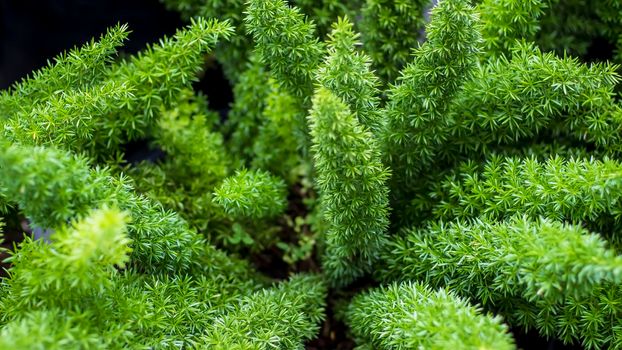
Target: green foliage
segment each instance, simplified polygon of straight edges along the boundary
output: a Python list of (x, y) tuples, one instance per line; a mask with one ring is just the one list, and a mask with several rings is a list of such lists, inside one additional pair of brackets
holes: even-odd
[(222, 235), (227, 220), (224, 215), (213, 202), (212, 195), (213, 190), (228, 174), (231, 165), (225, 150), (223, 136), (214, 130), (219, 116), (207, 109), (207, 101), (201, 96), (196, 96), (192, 91), (186, 90), (175, 107), (161, 110), (158, 122), (151, 131), (154, 146), (166, 152), (166, 157), (157, 163), (143, 162), (128, 169), (128, 173), (132, 178), (138, 191), (160, 202), (165, 208), (178, 211), (189, 224), (203, 233), (211, 230), (214, 236)]
[[(614, 0), (484, 0), (396, 1), (374, 0), (161, 0), (168, 8), (178, 10), (189, 26), (134, 55), (116, 55), (130, 30), (120, 24), (98, 38), (59, 56), (47, 66), (0, 93), (0, 217), (4, 234), (1, 250), (7, 272), (0, 280), (0, 349), (298, 349), (327, 346), (339, 348), (355, 339), (358, 349), (511, 349), (515, 347), (500, 317), (514, 330), (523, 329), (590, 349), (622, 347), (622, 286), (621, 125), (619, 60), (622, 37), (622, 4)], [(209, 97), (193, 91), (192, 86), (207, 65), (224, 70), (235, 95), (229, 109), (210, 111)], [(344, 320), (349, 330), (329, 328)]]
[(229, 161), (226, 156), (222, 134), (212, 131), (218, 117), (214, 112), (208, 111), (201, 98), (189, 92), (187, 103), (181, 103), (185, 100), (180, 98), (176, 107), (160, 111), (161, 116), (156, 127), (152, 132), (156, 145), (166, 153), (168, 157), (164, 166), (169, 174), (179, 182), (186, 184), (194, 182), (199, 178), (201, 183), (194, 185), (205, 187), (216, 183), (226, 176), (229, 165)]
[[(136, 89), (137, 100), (128, 106), (129, 112), (132, 116), (122, 115), (112, 121), (117, 122), (115, 126), (126, 132), (132, 131), (143, 124), (148, 125), (156, 112), (162, 106), (169, 106), (183, 89), (189, 87), (192, 82), (196, 80), (196, 76), (202, 69), (205, 54), (210, 52), (219, 40), (230, 38), (233, 29), (227, 22), (209, 21), (202, 19), (194, 20), (187, 31), (180, 31), (171, 39), (166, 39), (131, 58), (113, 67), (110, 74), (112, 79), (131, 82)], [(111, 128), (112, 132), (121, 130)], [(137, 135), (142, 134), (138, 128)], [(107, 141), (111, 138), (108, 134)]]
[(389, 176), (389, 171), (381, 164), (379, 147), (371, 133), (361, 125), (345, 104), (328, 90), (321, 88), (316, 91), (309, 120), (313, 144), (314, 161), (317, 174), (316, 180), (324, 216), (328, 224), (324, 262), (327, 274), (334, 285), (345, 285), (369, 270), (385, 240), (388, 223), (388, 189), (385, 184)]
[(366, 0), (361, 10), (362, 19), (360, 25), (365, 50), (369, 54), (380, 77), (385, 81), (394, 82), (400, 75), (400, 71), (412, 60), (412, 50), (418, 48), (422, 36), (425, 23), (424, 13), (431, 4), (432, 0)]
[(257, 171), (239, 170), (234, 176), (226, 178), (220, 186), (215, 190), (215, 202), (222, 206), (226, 212), (237, 217), (258, 218), (272, 217), (281, 214), (285, 208), (286, 204), (286, 198), (285, 183), (280, 179), (266, 172)]
[(381, 130), (384, 125), (379, 109), (380, 95), (378, 80), (371, 69), (371, 61), (367, 56), (357, 51), (356, 47), (360, 44), (358, 40), (360, 35), (353, 31), (353, 25), (346, 19), (340, 19), (335, 24), (329, 38), (327, 49), (327, 55), (324, 61), (317, 71), (317, 79), (320, 85), (345, 101), (356, 115), (360, 123), (368, 128), (376, 134)]
[(295, 96), (302, 98), (309, 97), (312, 87), (313, 71), (319, 63), (322, 52), (323, 46), (315, 36), (315, 24), (311, 21), (306, 20), (298, 8), (288, 6), (284, 0), (249, 0), (245, 21), (248, 32), (252, 35), (256, 45), (255, 49), (264, 64), (270, 67), (270, 71), (279, 83)]
[(230, 153), (240, 157), (243, 164), (248, 165), (254, 157), (253, 147), (253, 143), (258, 134), (263, 118), (262, 114), (266, 104), (266, 99), (269, 93), (275, 89), (279, 89), (270, 80), (269, 75), (260, 59), (257, 55), (252, 55), (244, 71), (241, 73), (239, 81), (233, 87), (234, 100), (225, 125), (226, 130), (229, 137), (229, 141), (227, 145)]
[[(3, 322), (9, 322), (3, 330), (3, 348), (60, 348), (63, 344), (76, 349), (82, 346), (104, 348), (116, 341), (115, 337), (126, 338), (128, 325), (116, 322), (123, 313), (113, 309), (115, 302), (106, 296), (112, 286), (111, 275), (117, 274), (114, 265), (123, 266), (128, 258), (128, 240), (125, 234), (125, 215), (114, 209), (101, 209), (57, 233), (53, 245), (28, 239), (22, 243), (21, 249), (10, 259), (13, 266), (10, 271), (12, 278), (7, 283), (7, 295), (0, 303)], [(37, 338), (33, 338), (39, 331), (40, 326), (45, 333)], [(97, 322), (101, 322), (101, 333), (97, 332)], [(82, 307), (88, 308), (88, 312), (81, 312)]]
[(302, 235), (298, 243), (296, 244), (287, 244), (283, 242), (279, 242), (275, 245), (284, 251), (283, 257), (283, 261), (289, 264), (293, 265), (300, 261), (308, 259), (312, 256), (313, 249), (316, 243), (315, 238), (310, 236)]
[(237, 302), (239, 298), (261, 289), (262, 284), (233, 275), (226, 276), (222, 275), (168, 276), (143, 276), (132, 274), (126, 274), (120, 281), (120, 292), (125, 294), (132, 298), (141, 300), (142, 304), (136, 319), (137, 326), (142, 326), (143, 330), (137, 329), (137, 336), (133, 342), (147, 346), (168, 348), (191, 347), (201, 343), (204, 336), (205, 329), (214, 322), (216, 318)]
[(243, 15), (245, 0), (239, 0), (161, 0), (169, 9), (173, 9), (179, 12), (184, 20), (188, 20), (192, 18), (219, 18), (228, 20), (235, 29), (235, 33), (230, 39), (229, 45), (220, 45), (214, 49), (215, 57), (222, 66), (227, 77), (232, 81), (237, 81), (247, 62), (248, 56), (252, 48), (252, 43), (250, 38), (245, 35), (245, 29), (243, 21), (244, 15)]
[[(228, 38), (233, 30), (227, 23), (213, 20), (197, 19), (185, 30), (181, 30), (172, 38), (167, 38), (129, 59), (99, 68), (103, 72), (84, 74), (84, 79), (92, 75), (90, 84), (63, 85), (74, 81), (70, 74), (64, 75), (64, 71), (78, 65), (88, 65), (96, 58), (104, 64), (109, 60), (114, 48), (125, 35), (125, 31), (121, 29), (114, 30), (102, 38), (99, 44), (89, 44), (80, 50), (86, 52), (84, 62), (80, 53), (71, 53), (72, 61), (59, 58), (55, 66), (43, 70), (35, 75), (38, 84), (26, 80), (12, 88), (13, 94), (3, 96), (1, 109), (10, 115), (3, 129), (3, 136), (12, 141), (26, 144), (53, 145), (76, 151), (88, 151), (92, 156), (109, 157), (122, 143), (144, 135), (147, 128), (152, 125), (159, 108), (169, 105), (178, 97), (181, 90), (188, 87), (202, 68), (204, 54), (212, 50), (219, 38)], [(29, 95), (29, 89), (39, 90), (35, 100), (22, 104), (21, 91)], [(48, 85), (48, 81), (54, 90), (36, 89), (36, 84)], [(55, 76), (63, 74), (62, 79)]]
[(450, 119), (453, 125), (449, 129), (453, 142), (445, 146), (449, 155), (461, 150), (477, 152), (488, 144), (510, 143), (537, 136), (545, 130), (602, 146), (606, 149), (617, 150), (619, 142), (619, 129), (620, 109), (613, 98), (613, 90), (619, 79), (616, 66), (605, 64), (586, 65), (573, 58), (560, 58), (551, 53), (543, 53), (532, 45), (515, 46), (511, 60), (503, 56), (477, 68), (471, 80), (465, 85), (453, 103)]
[(484, 215), (494, 219), (503, 219), (518, 214), (528, 215), (535, 218), (541, 216), (551, 219), (568, 220), (578, 223), (587, 220), (594, 220), (606, 213), (620, 215), (618, 198), (620, 194), (620, 178), (622, 174), (622, 168), (619, 162), (611, 160), (574, 159), (566, 160), (560, 157), (549, 158), (545, 163), (532, 158), (523, 159), (497, 156), (480, 165), (470, 162), (462, 165), (442, 182), (439, 191), (432, 195), (440, 200), (435, 209), (436, 217), (447, 221), (455, 218), (466, 219)]
[(446, 115), (451, 100), (465, 80), (469, 78), (477, 60), (477, 54), (479, 50), (480, 36), (475, 12), (466, 0), (445, 0), (433, 9), (430, 23), (427, 28), (428, 41), (416, 50), (414, 61), (403, 70), (397, 84), (388, 90), (388, 102), (385, 108), (387, 119), (387, 125), (382, 137), (383, 154), (393, 173), (392, 188), (396, 192), (416, 180), (415, 175), (431, 163), (435, 156), (434, 149), (447, 140), (444, 133), (449, 120)]
[(262, 123), (258, 127), (257, 135), (252, 146), (253, 156), (250, 162), (251, 167), (257, 169), (266, 169), (286, 179), (288, 183), (295, 183), (309, 166), (300, 156), (303, 143), (299, 140), (306, 140), (307, 136), (304, 130), (298, 126), (303, 124), (305, 113), (300, 107), (298, 100), (276, 84), (275, 80), (271, 79), (267, 83), (270, 89), (265, 99), (265, 106), (261, 114)]
[(305, 114), (299, 103), (300, 101), (290, 94), (274, 80), (266, 70), (257, 55), (252, 55), (246, 70), (242, 74), (240, 80), (234, 87), (235, 100), (225, 125), (229, 140), (228, 145), (231, 152), (242, 159), (237, 160), (243, 165), (250, 168), (267, 170), (284, 178), (289, 183), (296, 182), (298, 173), (294, 170), (302, 165), (299, 152), (300, 140), (306, 138), (302, 126)]
[(199, 177), (187, 183), (179, 182), (167, 172), (168, 164), (155, 164), (143, 162), (128, 170), (128, 174), (131, 178), (132, 187), (139, 193), (153, 201), (158, 202), (167, 210), (175, 210), (193, 228), (204, 234), (211, 241), (215, 241), (225, 234), (223, 226), (229, 226), (228, 216), (213, 202), (213, 186), (204, 186)]
[[(407, 238), (395, 244), (386, 261), (388, 265), (387, 272), (379, 274), (385, 278), (412, 279), (421, 277), (433, 286), (444, 285), (453, 290), (480, 300), (485, 304), (515, 296), (530, 301), (538, 299), (553, 303), (562, 300), (567, 295), (580, 296), (589, 294), (595, 286), (607, 282), (619, 283), (622, 261), (612, 250), (605, 249), (606, 242), (596, 234), (589, 234), (579, 226), (564, 225), (545, 219), (532, 221), (524, 217), (514, 217), (500, 223), (491, 223), (485, 219), (480, 219), (471, 224), (457, 222), (449, 224), (434, 224), (423, 230), (413, 230), (407, 233)], [(484, 285), (491, 287), (483, 289)]]
[(485, 0), (477, 7), (481, 14), (481, 19), (483, 24), (482, 33), (485, 43), (487, 53), (492, 56), (499, 55), (508, 55), (509, 49), (522, 39), (533, 41), (537, 32), (540, 28), (539, 24), (539, 20), (547, 8), (550, 2), (556, 2), (556, 0), (527, 0), (523, 1), (509, 0)]
[(312, 338), (318, 330), (317, 323), (325, 317), (322, 302), (326, 293), (326, 288), (317, 276), (307, 276), (301, 275), (292, 277), (289, 281), (272, 288), (263, 290), (239, 300), (239, 304), (234, 306), (224, 315), (215, 319), (213, 324), (206, 329), (206, 334), (202, 342), (202, 347), (212, 349), (267, 349), (271, 348), (290, 349), (304, 349), (304, 341)]
[(490, 317), (480, 314), (480, 310), (468, 304), (466, 300), (444, 290), (433, 291), (418, 283), (405, 282), (400, 284), (394, 283), (357, 296), (348, 307), (347, 316), (348, 322), (360, 344), (368, 344), (371, 349), (514, 349), (513, 341), (507, 332), (507, 327), (503, 325), (498, 317)]
[(95, 212), (75, 223), (69, 228), (64, 228), (55, 234), (53, 247), (41, 241), (27, 240), (17, 254), (10, 259), (13, 265), (11, 272), (13, 277), (9, 286), (12, 293), (23, 297), (19, 300), (14, 300), (17, 304), (5, 305), (5, 317), (9, 317), (14, 309), (35, 308), (37, 304), (45, 303), (45, 305), (66, 308), (71, 306), (62, 303), (72, 299), (65, 296), (59, 297), (59, 293), (74, 293), (74, 297), (93, 292), (93, 288), (103, 290), (109, 281), (108, 276), (115, 266), (124, 267), (128, 260), (128, 254), (131, 250), (128, 245), (130, 241), (125, 234), (126, 215), (118, 210), (105, 208)]
[(2, 194), (18, 204), (22, 210), (35, 224), (44, 227), (55, 227), (62, 224), (78, 211), (84, 212), (89, 200), (97, 195), (88, 187), (92, 175), (84, 158), (70, 156), (62, 152), (38, 147), (22, 148), (5, 144), (0, 144), (0, 173), (3, 180), (2, 185)]
[(341, 17), (347, 16), (353, 18), (356, 16), (363, 0), (293, 0), (292, 2), (304, 13), (309, 17), (312, 18), (317, 25), (320, 36), (323, 37), (328, 34), (332, 25)]
[[(252, 35), (247, 35), (247, 24), (244, 20), (247, 1), (241, 0), (160, 0), (169, 8), (180, 12), (183, 18), (187, 20), (193, 17), (219, 18), (229, 20), (235, 28), (235, 34), (230, 40), (229, 45), (222, 45), (215, 48), (215, 57), (223, 67), (226, 75), (232, 82), (238, 82), (252, 56), (253, 46)], [(327, 34), (332, 24), (338, 17), (347, 15), (355, 18), (360, 5), (360, 0), (296, 0), (291, 2), (303, 13), (310, 17), (318, 26), (319, 34), (323, 37)]]
[(33, 104), (38, 104), (59, 93), (75, 90), (83, 90), (97, 84), (107, 73), (107, 67), (117, 52), (117, 48), (122, 45), (128, 34), (127, 26), (118, 25), (109, 29), (99, 40), (84, 44), (81, 48), (72, 50), (68, 53), (59, 55), (53, 63), (49, 63), (47, 67), (43, 68), (9, 89), (0, 92), (0, 118), (6, 118), (15, 113), (29, 113)]
[(384, 260), (387, 265), (377, 274), (381, 279), (420, 280), (433, 287), (444, 287), (500, 313), (507, 317), (509, 323), (528, 328), (536, 327), (544, 334), (558, 336), (568, 342), (579, 338), (589, 348), (600, 347), (611, 342), (620, 342), (616, 331), (610, 331), (615, 327), (616, 317), (611, 318), (610, 312), (617, 313), (617, 308), (605, 312), (599, 305), (610, 293), (612, 285), (619, 285), (621, 260), (613, 251), (606, 248), (606, 242), (598, 235), (589, 233), (579, 226), (565, 225), (546, 219), (530, 220), (524, 217), (514, 217), (499, 223), (492, 222), (487, 219), (479, 219), (472, 223), (455, 222), (450, 224), (433, 224), (424, 229), (407, 231), (405, 238), (397, 240), (386, 251)]
[(4, 326), (0, 332), (0, 347), (7, 349), (34, 349), (39, 350), (50, 349), (54, 350), (87, 348), (92, 349), (106, 349), (111, 346), (110, 342), (111, 338), (105, 340), (105, 336), (97, 334), (84, 327), (85, 322), (84, 318), (71, 315), (67, 315), (58, 310), (50, 310), (46, 311), (35, 311), (28, 314), (20, 319), (9, 323)]
[(16, 110), (6, 122), (3, 132), (3, 136), (15, 142), (40, 145), (45, 144), (57, 145), (74, 150), (85, 150), (89, 148), (88, 144), (101, 129), (91, 117), (95, 115), (107, 115), (123, 108), (132, 97), (132, 89), (127, 84), (110, 81), (80, 90), (62, 90), (58, 93), (51, 93), (29, 111), (22, 111)]
[(129, 257), (128, 238), (124, 235), (126, 216), (118, 210), (105, 208), (93, 212), (70, 227), (62, 229), (54, 234), (54, 241), (50, 244), (40, 241), (26, 240), (12, 258), (11, 278), (5, 285), (9, 293), (0, 303), (3, 321), (7, 323), (2, 331), (5, 336), (0, 342), (3, 348), (27, 349), (44, 348), (125, 348), (131, 344), (132, 349), (158, 345), (167, 347), (176, 343), (183, 344), (193, 338), (198, 339), (202, 332), (196, 327), (205, 327), (226, 304), (234, 301), (219, 293), (244, 293), (258, 287), (252, 283), (236, 281), (236, 277), (208, 279), (199, 275), (196, 279), (185, 277), (144, 277), (129, 270), (122, 274), (114, 267), (123, 267)]
[[(616, 45), (619, 37), (622, 33), (620, 15), (622, 8), (620, 2), (613, 0), (597, 0), (588, 2), (580, 0), (567, 0), (563, 1), (552, 1), (552, 5), (541, 20), (541, 29), (538, 35), (537, 42), (545, 50), (555, 50), (560, 53), (567, 52), (577, 55), (586, 55), (593, 46), (592, 41), (596, 39), (604, 39), (603, 46), (608, 40), (611, 45)], [(619, 44), (616, 50), (620, 50)]]
[(179, 272), (197, 268), (202, 263), (196, 260), (204, 254), (217, 265), (211, 267), (218, 269), (220, 263), (233, 267), (237, 264), (204, 242), (176, 213), (165, 211), (159, 204), (134, 193), (132, 187), (125, 178), (111, 176), (106, 169), (89, 169), (86, 160), (51, 148), (10, 146), (2, 148), (0, 156), (0, 176), (3, 180), (4, 194), (16, 201), (27, 217), (31, 218), (33, 222), (44, 227), (58, 227), (66, 220), (76, 216), (84, 215), (90, 208), (108, 204), (117, 206), (122, 210), (127, 211), (132, 220), (127, 229), (132, 242), (132, 257), (135, 264), (146, 271)]

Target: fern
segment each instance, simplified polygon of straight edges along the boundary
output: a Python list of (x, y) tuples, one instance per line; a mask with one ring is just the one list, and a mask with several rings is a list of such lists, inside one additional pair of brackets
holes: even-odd
[[(511, 332), (532, 330), (544, 338), (594, 349), (622, 349), (621, 185), (621, 111), (618, 95), (622, 26), (620, 1), (460, 0), (421, 1), (349, 0), (161, 0), (167, 8), (179, 11), (188, 26), (133, 55), (119, 54), (130, 30), (120, 23), (103, 35), (56, 57), (48, 65), (0, 93), (0, 250), (7, 273), (0, 277), (0, 349), (267, 349), (342, 348), (355, 341), (357, 349), (515, 349)], [(193, 89), (206, 68), (222, 71), (232, 85), (234, 101), (217, 112), (210, 109), (211, 98)]]

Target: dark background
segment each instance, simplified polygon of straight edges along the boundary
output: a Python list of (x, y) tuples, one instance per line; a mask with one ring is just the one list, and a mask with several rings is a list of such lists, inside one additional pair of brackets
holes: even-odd
[(126, 53), (134, 53), (143, 48), (147, 43), (154, 42), (164, 35), (174, 34), (175, 30), (183, 25), (177, 13), (168, 11), (156, 0), (11, 0), (0, 0), (0, 89), (6, 88), (34, 70), (46, 65), (47, 61), (63, 51), (68, 50), (104, 33), (107, 28), (118, 23), (127, 23), (132, 31), (123, 49)]
[[(128, 39), (120, 51), (127, 54), (136, 53), (148, 44), (157, 42), (161, 37), (174, 35), (175, 31), (185, 25), (177, 12), (169, 11), (157, 0), (0, 0), (0, 89), (4, 89), (25, 77), (35, 70), (44, 66), (57, 55), (105, 33), (107, 28), (120, 23), (127, 23), (131, 32)], [(225, 115), (233, 98), (231, 88), (218, 65), (213, 65), (208, 67), (194, 87), (209, 97), (211, 108)]]

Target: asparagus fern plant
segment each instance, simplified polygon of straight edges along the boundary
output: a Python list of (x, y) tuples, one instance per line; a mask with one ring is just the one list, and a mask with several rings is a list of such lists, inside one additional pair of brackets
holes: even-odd
[[(162, 0), (189, 22), (187, 27), (132, 56), (117, 55), (130, 31), (124, 24), (111, 28), (99, 38), (58, 56), (52, 63), (0, 93), (0, 228), (6, 232), (2, 252), (6, 269), (0, 284), (0, 349), (268, 349), (341, 348), (354, 341), (359, 349), (515, 349), (518, 345), (511, 333), (520, 329), (588, 349), (622, 348), (622, 162), (622, 109), (618, 98), (620, 53), (614, 48), (605, 59), (590, 56), (590, 42), (598, 38), (622, 49), (622, 8), (617, 1), (469, 0), (411, 1)], [(210, 97), (192, 89), (204, 68), (217, 61), (233, 86), (234, 98), (225, 116), (210, 110)], [(163, 154), (157, 159), (130, 160), (126, 144), (141, 142)], [(51, 232), (48, 240), (34, 238), (33, 227)]]

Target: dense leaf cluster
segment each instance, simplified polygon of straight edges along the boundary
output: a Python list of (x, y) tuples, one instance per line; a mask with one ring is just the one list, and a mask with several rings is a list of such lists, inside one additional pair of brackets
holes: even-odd
[[(596, 39), (622, 49), (622, 7), (618, 1), (470, 0), (411, 1), (359, 0), (161, 0), (190, 23), (186, 28), (133, 56), (117, 55), (129, 32), (123, 24), (109, 29), (106, 34), (66, 53), (0, 95), (0, 228), (6, 232), (2, 253), (8, 268), (0, 284), (0, 349), (303, 349), (311, 342), (337, 348), (333, 326), (343, 321), (349, 331), (336, 337), (354, 339), (359, 349), (515, 349), (510, 329), (520, 328), (588, 348), (622, 348), (622, 202), (622, 109), (619, 102), (618, 49), (596, 64), (589, 44)], [(227, 111), (211, 111), (208, 97), (191, 87), (207, 64), (221, 64), (233, 87), (234, 100)], [(132, 157), (126, 144), (145, 143), (159, 157)], [(50, 235), (38, 240), (37, 230)]]

